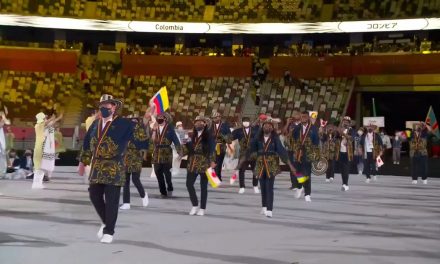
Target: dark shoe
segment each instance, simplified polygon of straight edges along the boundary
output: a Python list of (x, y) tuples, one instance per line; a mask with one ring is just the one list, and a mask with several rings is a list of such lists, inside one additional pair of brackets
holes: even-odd
[(50, 181), (48, 177), (46, 176), (44, 176), (43, 181), (44, 182), (49, 182)]
[(26, 175), (26, 179), (33, 179), (34, 178), (34, 174), (32, 173), (31, 175), (27, 176)]

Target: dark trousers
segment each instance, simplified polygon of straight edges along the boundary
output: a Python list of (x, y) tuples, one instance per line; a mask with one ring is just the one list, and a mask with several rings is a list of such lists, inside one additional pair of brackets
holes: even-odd
[(305, 195), (310, 195), (311, 193), (311, 169), (312, 167), (311, 162), (306, 162), (304, 159), (302, 163), (297, 162), (295, 167), (296, 167), (298, 173), (301, 173), (302, 175), (309, 176), (309, 179), (303, 183), (299, 183), (299, 188), (303, 188), (304, 186)]
[(89, 187), (89, 193), (90, 199), (95, 208), (96, 211), (101, 219), (102, 222), (105, 226), (103, 233), (106, 234), (113, 235), (116, 222), (118, 214), (119, 205), (120, 191), (121, 187), (119, 186), (100, 184), (91, 184)]
[(164, 163), (162, 164), (154, 164), (154, 169), (157, 179), (159, 185), (159, 189), (161, 194), (166, 196), (168, 191), (173, 192), (172, 176), (171, 172), (172, 164)]
[(270, 179), (265, 171), (261, 176), (259, 180), (260, 182), (261, 191), (262, 203), (262, 207), (266, 207), (268, 211), (272, 211), (273, 210), (274, 192), (273, 190), (275, 178), (275, 176), (271, 175)]
[(373, 156), (373, 153), (371, 152), (367, 152), (367, 157), (368, 158), (364, 159), (364, 173), (366, 174), (366, 178), (369, 179), (371, 178), (371, 175), (376, 175), (376, 161)]
[(348, 158), (348, 154), (345, 152), (340, 152), (339, 157), (339, 165), (341, 173), (342, 179), (342, 181), (344, 185), (348, 185), (349, 175), (350, 166), (350, 162)]
[(225, 156), (225, 151), (222, 150), (218, 156), (216, 153), (216, 164), (215, 171), (218, 178), (222, 181), (222, 167)]
[(411, 170), (412, 178), (413, 180), (417, 180), (419, 176), (423, 179), (421, 180), (425, 180), (427, 179), (428, 165), (428, 161), (427, 156), (416, 155), (411, 158)]
[(334, 178), (335, 170), (335, 162), (336, 164), (335, 160), (328, 160), (328, 167), (326, 173), (326, 179)]
[(123, 203), (130, 203), (130, 176), (131, 176), (133, 183), (137, 189), (141, 198), (144, 198), (145, 196), (145, 191), (140, 180), (140, 173), (142, 172), (134, 172), (130, 173), (127, 173), (126, 176), (126, 181), (123, 190)]
[[(249, 167), (250, 166), (252, 173), (255, 167), (256, 163), (255, 161), (246, 161), (244, 162), (243, 162), (240, 169), (239, 170), (239, 182), (240, 188), (245, 188), (245, 172)], [(258, 180), (253, 172), (253, 178), (252, 183), (254, 187), (258, 186)]]
[[(298, 183), (296, 175), (295, 175), (291, 172), (290, 171), (290, 176), (292, 187), (293, 188), (300, 188), (299, 183)], [(290, 162), (293, 164), (295, 164), (294, 161), (294, 152), (290, 151), (288, 153)]]
[(200, 208), (202, 209), (206, 209), (207, 199), (208, 191), (207, 193), (208, 181), (207, 176), (203, 173), (196, 173), (188, 172), (187, 174), (186, 185), (190, 198), (191, 202), (194, 207), (199, 205), (197, 196), (194, 185), (198, 175), (200, 175), (201, 197), (201, 204)]

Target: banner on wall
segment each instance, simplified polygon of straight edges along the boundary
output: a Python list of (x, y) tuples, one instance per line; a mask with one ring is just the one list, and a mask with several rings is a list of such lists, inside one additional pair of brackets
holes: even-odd
[(280, 23), (217, 23), (195, 22), (162, 22), (140, 21), (105, 20), (58, 17), (27, 16), (11, 14), (0, 14), (0, 25), (60, 29), (83, 30), (121, 31), (130, 32), (163, 33), (200, 33), (223, 34), (296, 34), (319, 33), (345, 33), (368, 32), (392, 32), (418, 30), (429, 30), (440, 29), (440, 18), (428, 18), (385, 20), (357, 21), (322, 22)]

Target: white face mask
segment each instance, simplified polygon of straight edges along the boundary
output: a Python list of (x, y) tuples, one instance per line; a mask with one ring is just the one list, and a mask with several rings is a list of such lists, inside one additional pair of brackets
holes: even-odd
[(250, 126), (250, 122), (246, 122), (248, 121), (242, 123), (245, 128), (249, 127)]
[(360, 136), (364, 135), (363, 134), (363, 131), (359, 131), (356, 133)]

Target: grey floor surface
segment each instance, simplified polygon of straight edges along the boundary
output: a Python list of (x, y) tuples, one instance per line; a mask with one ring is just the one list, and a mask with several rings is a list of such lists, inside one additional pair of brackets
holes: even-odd
[(341, 192), (339, 174), (334, 183), (326, 183), (322, 177), (313, 177), (312, 203), (296, 200), (289, 188), (289, 179), (287, 174), (278, 175), (276, 182), (274, 218), (269, 219), (259, 214), (261, 198), (250, 189), (251, 181), (247, 179), (248, 188), (243, 196), (237, 193), (238, 187), (227, 184), (219, 189), (209, 189), (207, 215), (203, 217), (187, 215), (191, 207), (186, 189), (184, 173), (174, 178), (175, 188), (174, 199), (159, 199), (156, 179), (149, 178), (150, 169), (143, 169), (142, 180), (150, 196), (150, 206), (142, 209), (140, 198), (132, 186), (132, 209), (119, 214), (114, 243), (110, 245), (100, 244), (95, 236), (99, 226), (98, 218), (88, 199), (87, 187), (71, 167), (59, 167), (45, 190), (31, 190), (31, 182), (23, 180), (0, 180), (0, 245), (0, 264), (53, 264), (76, 263), (80, 264), (97, 263), (162, 263), (190, 264), (199, 263), (283, 264), (296, 263), (417, 263), (440, 263), (440, 179), (431, 179), (428, 185), (411, 185), (409, 177), (385, 176), (379, 177), (378, 181), (366, 184), (363, 177), (351, 175), (349, 192)]

